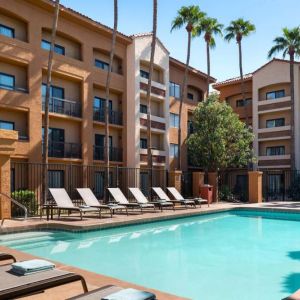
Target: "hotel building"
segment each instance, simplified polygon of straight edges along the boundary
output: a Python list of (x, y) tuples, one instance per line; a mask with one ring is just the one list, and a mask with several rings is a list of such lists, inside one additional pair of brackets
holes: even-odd
[[(290, 68), (289, 61), (277, 59), (273, 59), (252, 73), (245, 75), (246, 107), (244, 107), (241, 92), (241, 83), (239, 77), (230, 79), (214, 84), (214, 88), (220, 92), (220, 97), (222, 101), (226, 101), (240, 117), (241, 120), (245, 120), (246, 112), (249, 117), (249, 122), (252, 126), (255, 139), (253, 144), (254, 152), (258, 160), (257, 165), (259, 170), (273, 169), (290, 170), (291, 166), (291, 158), (290, 154), (291, 144), (291, 128), (290, 124), (291, 114), (290, 79)], [(296, 62), (294, 66), (295, 86), (295, 168), (300, 170), (300, 106), (299, 94), (300, 92), (300, 71), (300, 64)]]
[[(53, 66), (50, 108), (49, 151), (49, 163), (69, 163), (81, 165), (103, 165), (104, 141), (104, 107), (105, 87), (111, 45), (112, 29), (62, 5), (60, 10)], [(54, 6), (51, 0), (11, 0), (0, 2), (0, 129), (17, 130), (20, 135), (12, 159), (15, 162), (42, 162), (42, 138), (43, 134), (45, 89), (48, 55), (50, 45)], [(110, 90), (110, 164), (134, 168), (144, 167), (147, 163), (147, 116), (146, 95), (152, 34), (140, 34), (129, 36), (117, 32), (116, 49), (113, 63)], [(154, 62), (154, 71), (151, 94), (151, 119), (153, 165), (158, 168), (174, 169), (176, 165), (179, 100), (185, 64), (171, 57), (168, 50), (158, 38)], [(206, 75), (190, 66), (187, 95), (184, 100), (182, 122), (182, 138), (183, 170), (189, 170), (185, 143), (188, 133), (191, 116), (199, 101), (203, 100), (206, 94)]]

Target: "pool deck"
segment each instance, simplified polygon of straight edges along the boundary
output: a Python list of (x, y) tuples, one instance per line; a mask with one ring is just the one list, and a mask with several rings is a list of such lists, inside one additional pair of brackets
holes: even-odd
[[(198, 215), (235, 209), (243, 209), (290, 212), (300, 213), (300, 203), (290, 202), (269, 202), (271, 203), (249, 204), (227, 203), (219, 203), (213, 204), (209, 207), (203, 204), (201, 208), (191, 209), (184, 209), (168, 210), (161, 212), (130, 213), (129, 216), (119, 214), (115, 215), (111, 218), (107, 216), (100, 219), (96, 217), (86, 217), (81, 221), (75, 213), (72, 217), (63, 217), (59, 220), (56, 219), (48, 221), (44, 218), (41, 220), (38, 218), (29, 219), (25, 221), (6, 220), (3, 227), (0, 229), (0, 233), (7, 233), (34, 230), (49, 229), (56, 229), (76, 231), (81, 231), (101, 229), (117, 227), (126, 225), (137, 224), (183, 217)], [(114, 278), (94, 273), (88, 271), (65, 265), (55, 262), (59, 269), (75, 272), (81, 274), (87, 280), (89, 291), (105, 285), (112, 284), (124, 287), (131, 287), (154, 292), (159, 300), (164, 299), (168, 300), (187, 299), (182, 297), (169, 294), (159, 291), (140, 286)], [(45, 293), (27, 297), (27, 299), (53, 299), (57, 300), (64, 299), (77, 295), (83, 292), (79, 282), (47, 290)], [(0, 252), (6, 252), (15, 255), (18, 260), (30, 259), (34, 256), (18, 251), (0, 245)]]

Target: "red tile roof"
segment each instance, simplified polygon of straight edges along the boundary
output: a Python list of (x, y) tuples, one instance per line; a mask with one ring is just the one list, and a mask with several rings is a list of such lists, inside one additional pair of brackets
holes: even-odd
[[(221, 86), (237, 83), (240, 81), (240, 76), (232, 78), (231, 78), (224, 81), (218, 82), (214, 84), (213, 83), (213, 88), (217, 88)], [(244, 75), (244, 80), (248, 80), (252, 79), (253, 73), (249, 73)]]

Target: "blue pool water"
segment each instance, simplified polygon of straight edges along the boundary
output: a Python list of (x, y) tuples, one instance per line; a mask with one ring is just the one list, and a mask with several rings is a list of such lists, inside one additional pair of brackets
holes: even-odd
[(220, 213), (126, 227), (80, 233), (58, 232), (33, 232), (11, 235), (0, 235), (0, 244), (32, 254), (103, 274), (193, 299), (217, 300), (215, 299), (261, 299), (268, 300), (280, 299), (300, 288), (300, 214), (270, 213), (243, 211)]

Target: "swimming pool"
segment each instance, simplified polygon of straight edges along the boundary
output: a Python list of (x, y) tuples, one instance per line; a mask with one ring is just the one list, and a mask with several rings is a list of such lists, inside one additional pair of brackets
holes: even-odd
[(124, 227), (79, 233), (74, 233), (57, 231), (31, 232), (0, 236), (0, 244), (32, 254), (57, 261), (145, 286), (193, 299), (213, 300), (218, 299), (280, 299), (300, 288), (300, 214), (239, 211), (227, 212)]

